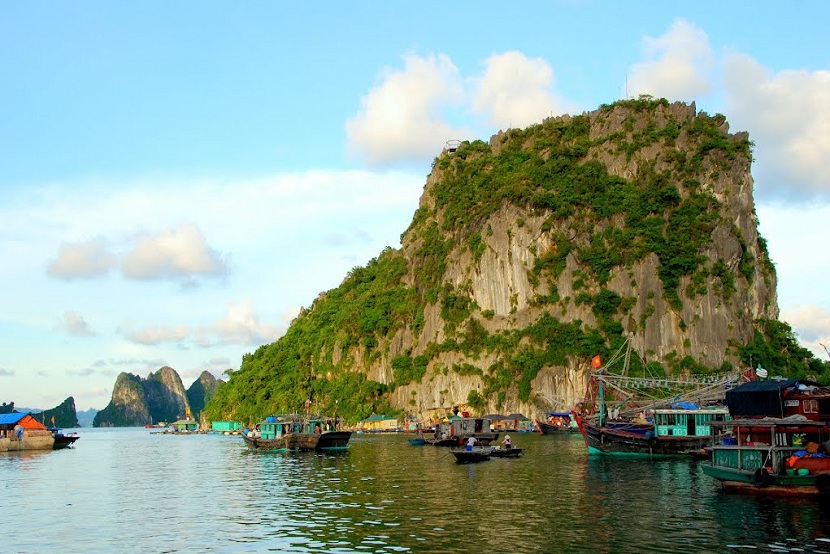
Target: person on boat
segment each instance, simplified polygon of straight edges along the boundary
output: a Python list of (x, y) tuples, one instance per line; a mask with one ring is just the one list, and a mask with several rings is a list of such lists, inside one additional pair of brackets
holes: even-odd
[(475, 437), (470, 436), (467, 442), (466, 449), (466, 451), (471, 452), (476, 443), (476, 441)]
[(511, 439), (509, 435), (505, 435), (504, 439), (503, 440), (503, 445), (505, 449), (509, 449), (512, 448), (512, 443)]

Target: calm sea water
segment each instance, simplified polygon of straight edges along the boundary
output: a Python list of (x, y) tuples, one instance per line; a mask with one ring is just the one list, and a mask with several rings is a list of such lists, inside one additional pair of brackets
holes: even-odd
[(830, 507), (808, 500), (774, 500), (721, 493), (694, 461), (609, 460), (588, 456), (579, 436), (512, 435), (514, 443), (527, 449), (521, 459), (495, 459), (475, 465), (457, 465), (447, 448), (409, 445), (407, 435), (354, 435), (348, 452), (334, 455), (250, 452), (240, 437), (209, 435), (180, 436), (154, 435), (144, 429), (80, 429), (82, 437), (72, 449), (50, 452), (0, 455), (3, 536), (0, 551), (18, 553), (71, 552), (498, 552), (521, 553), (544, 552), (638, 553), (645, 552), (830, 552)]

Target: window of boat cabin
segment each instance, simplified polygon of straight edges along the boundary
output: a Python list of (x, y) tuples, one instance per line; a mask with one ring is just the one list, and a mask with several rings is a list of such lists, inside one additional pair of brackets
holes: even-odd
[(802, 401), (803, 411), (806, 414), (819, 413), (818, 402), (816, 399), (807, 399)]

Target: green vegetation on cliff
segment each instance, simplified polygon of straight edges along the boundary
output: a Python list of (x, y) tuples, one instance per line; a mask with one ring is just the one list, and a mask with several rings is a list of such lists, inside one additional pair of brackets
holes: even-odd
[(79, 427), (79, 424), (74, 399), (73, 397), (69, 397), (58, 406), (49, 410), (44, 410), (42, 414), (38, 418), (47, 426), (53, 426), (61, 428), (70, 428)]

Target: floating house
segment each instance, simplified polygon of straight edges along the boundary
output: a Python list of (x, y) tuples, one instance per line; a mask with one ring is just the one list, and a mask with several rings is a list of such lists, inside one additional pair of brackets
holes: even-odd
[(385, 415), (378, 414), (375, 414), (359, 422), (359, 428), (365, 432), (371, 433), (374, 432), (395, 432), (401, 430), (397, 418), (389, 417)]
[(183, 419), (175, 421), (171, 424), (171, 428), (176, 432), (184, 432), (186, 433), (198, 431), (198, 422), (192, 419)]
[(240, 422), (230, 421), (211, 421), (211, 431), (218, 433), (224, 433), (237, 434), (242, 431), (243, 426)]
[(9, 414), (0, 414), (0, 452), (30, 450), (52, 450), (54, 445), (54, 436), (48, 429), (31, 414), (14, 412)]

